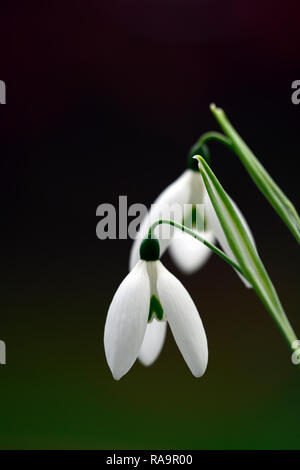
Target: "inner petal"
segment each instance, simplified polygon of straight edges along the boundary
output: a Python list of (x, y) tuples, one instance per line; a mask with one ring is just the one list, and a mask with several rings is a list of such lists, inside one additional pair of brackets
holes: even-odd
[(157, 261), (148, 261), (147, 264), (147, 269), (149, 277), (150, 283), (150, 303), (148, 319), (148, 324), (152, 321), (154, 317), (160, 321), (164, 320), (164, 314), (162, 306), (159, 297), (157, 289)]

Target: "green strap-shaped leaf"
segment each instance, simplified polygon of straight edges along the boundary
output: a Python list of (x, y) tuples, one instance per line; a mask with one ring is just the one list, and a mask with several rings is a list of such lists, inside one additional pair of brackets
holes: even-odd
[(209, 197), (217, 215), (233, 253), (241, 269), (245, 276), (251, 284), (269, 312), (270, 312), (290, 346), (296, 340), (296, 336), (289, 322), (283, 309), (275, 289), (268, 275), (255, 247), (250, 239), (238, 214), (230, 199), (214, 174), (206, 162), (202, 157), (197, 156), (199, 163), (199, 169), (202, 175)]
[(300, 244), (300, 218), (295, 208), (289, 199), (284, 194), (265, 169), (231, 124), (223, 110), (212, 104), (210, 108), (215, 118), (226, 135), (230, 140), (232, 149), (237, 154), (253, 180), (255, 183), (277, 212), (293, 234), (298, 242)]

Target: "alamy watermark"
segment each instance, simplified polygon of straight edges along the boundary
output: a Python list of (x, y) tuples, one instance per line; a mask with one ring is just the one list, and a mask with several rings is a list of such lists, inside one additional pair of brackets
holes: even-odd
[(6, 104), (6, 85), (4, 81), (2, 80), (0, 80), (0, 104)]
[(300, 102), (300, 80), (294, 80), (292, 83), (291, 88), (296, 91), (294, 91), (291, 96), (291, 100), (294, 105), (298, 105)]
[(292, 348), (295, 350), (292, 355), (291, 358), (292, 363), (295, 365), (296, 365), (300, 364), (300, 340), (295, 340), (292, 344)]
[(4, 341), (2, 340), (0, 340), (0, 365), (5, 365), (6, 363), (6, 345)]
[[(146, 218), (148, 211), (146, 206), (141, 203), (134, 203), (128, 207), (126, 194), (119, 197), (119, 203), (117, 209), (113, 204), (107, 203), (100, 204), (96, 210), (96, 216), (101, 217), (96, 227), (96, 235), (100, 240), (111, 239), (125, 239), (129, 238), (134, 239), (138, 238), (141, 225), (144, 225), (141, 231), (145, 236), (151, 225), (161, 219), (175, 221), (188, 227), (195, 227), (200, 234), (204, 231), (204, 204), (183, 204), (175, 203), (170, 205), (152, 204), (149, 213), (149, 217)], [(156, 228), (154, 235), (158, 238), (166, 240), (176, 237), (179, 231), (168, 224), (162, 224)]]

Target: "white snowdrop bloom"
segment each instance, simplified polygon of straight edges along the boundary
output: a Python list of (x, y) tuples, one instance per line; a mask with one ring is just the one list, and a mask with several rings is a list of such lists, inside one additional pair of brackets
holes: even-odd
[[(217, 240), (226, 254), (234, 261), (236, 261), (208, 195), (201, 175), (198, 168), (198, 161), (192, 158), (188, 162), (189, 168), (174, 182), (166, 188), (156, 200), (141, 225), (140, 231), (131, 248), (129, 267), (132, 269), (139, 259), (139, 248), (142, 240), (146, 237), (151, 224), (160, 219), (167, 218), (181, 224), (183, 222), (182, 217), (183, 213), (185, 217), (184, 224), (197, 232), (197, 227), (193, 226), (192, 221), (199, 221), (203, 217), (204, 230), (200, 233), (202, 237), (213, 244)], [(175, 229), (176, 237), (163, 237), (167, 232), (160, 232), (159, 240), (161, 257), (165, 251), (169, 247), (169, 253), (176, 266), (183, 272), (187, 274), (191, 274), (198, 270), (203, 266), (210, 256), (212, 251), (200, 242), (188, 235)], [(184, 214), (183, 207), (187, 205), (194, 207), (202, 204), (205, 212), (189, 218), (189, 214)], [(246, 222), (236, 204), (232, 200), (243, 221), (246, 229), (254, 244), (254, 239)], [(167, 209), (174, 205), (181, 206), (181, 211), (171, 211)], [(244, 277), (237, 273), (247, 288), (251, 287)], [(169, 225), (162, 225), (162, 230), (170, 230)]]
[[(130, 254), (129, 267), (131, 271), (139, 259), (139, 250), (142, 240), (146, 238), (151, 224), (162, 218), (174, 220), (175, 222), (182, 223), (184, 215), (184, 206), (195, 204), (201, 204), (206, 190), (200, 173), (197, 166), (197, 172), (190, 168), (186, 169), (178, 179), (167, 187), (153, 203), (147, 215), (142, 222), (140, 229), (132, 246)], [(168, 225), (163, 225), (156, 230), (160, 230), (159, 243), (161, 257), (168, 247), (171, 241), (170, 234), (175, 230)]]
[(168, 323), (183, 357), (194, 376), (199, 377), (203, 375), (206, 369), (208, 358), (208, 351), (206, 335), (197, 309), (189, 294), (180, 281), (167, 270), (159, 260), (159, 242), (155, 239), (147, 239), (141, 244), (140, 259), (123, 281), (116, 292), (110, 305), (106, 321), (104, 335), (104, 343), (106, 358), (114, 378), (118, 380), (129, 371), (139, 354), (145, 364), (149, 364), (156, 358), (160, 351), (164, 341), (166, 327)]
[[(198, 161), (191, 157), (188, 162), (188, 169), (174, 182), (166, 188), (156, 200), (142, 223), (138, 236), (132, 246), (130, 256), (130, 270), (134, 267), (139, 259), (139, 251), (141, 240), (146, 237), (151, 224), (162, 218), (170, 218), (163, 215), (169, 212), (167, 207), (177, 204), (183, 206), (187, 204), (193, 205), (204, 204), (204, 226), (205, 230), (201, 232), (201, 236), (212, 244), (217, 240), (226, 254), (234, 261), (236, 261), (209, 197), (202, 178), (198, 168)], [(212, 251), (202, 243), (185, 233), (175, 229), (176, 236), (172, 239), (165, 237), (164, 239), (160, 236), (159, 240), (161, 256), (169, 246), (169, 253), (175, 265), (186, 274), (192, 274), (201, 268), (209, 258)], [(162, 322), (154, 321), (148, 324), (145, 336), (138, 356), (140, 361), (147, 366), (154, 362), (162, 349), (166, 333), (166, 325)], [(236, 204), (232, 200), (237, 210), (251, 239), (255, 245), (253, 237), (247, 224)], [(197, 233), (197, 229), (189, 221), (193, 221), (193, 217), (186, 217), (187, 221), (186, 225)], [(180, 215), (180, 211), (174, 211), (172, 220), (178, 223), (182, 223), (182, 219), (175, 216)], [(238, 275), (246, 287), (251, 288), (250, 284), (240, 273), (236, 271)]]

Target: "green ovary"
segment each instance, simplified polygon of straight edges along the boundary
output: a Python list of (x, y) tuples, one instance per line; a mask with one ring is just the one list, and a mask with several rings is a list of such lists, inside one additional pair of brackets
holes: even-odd
[(156, 296), (154, 295), (153, 294), (150, 300), (150, 306), (149, 311), (148, 322), (150, 322), (151, 321), (154, 313), (158, 320), (162, 320), (163, 318), (163, 309), (160, 302)]

